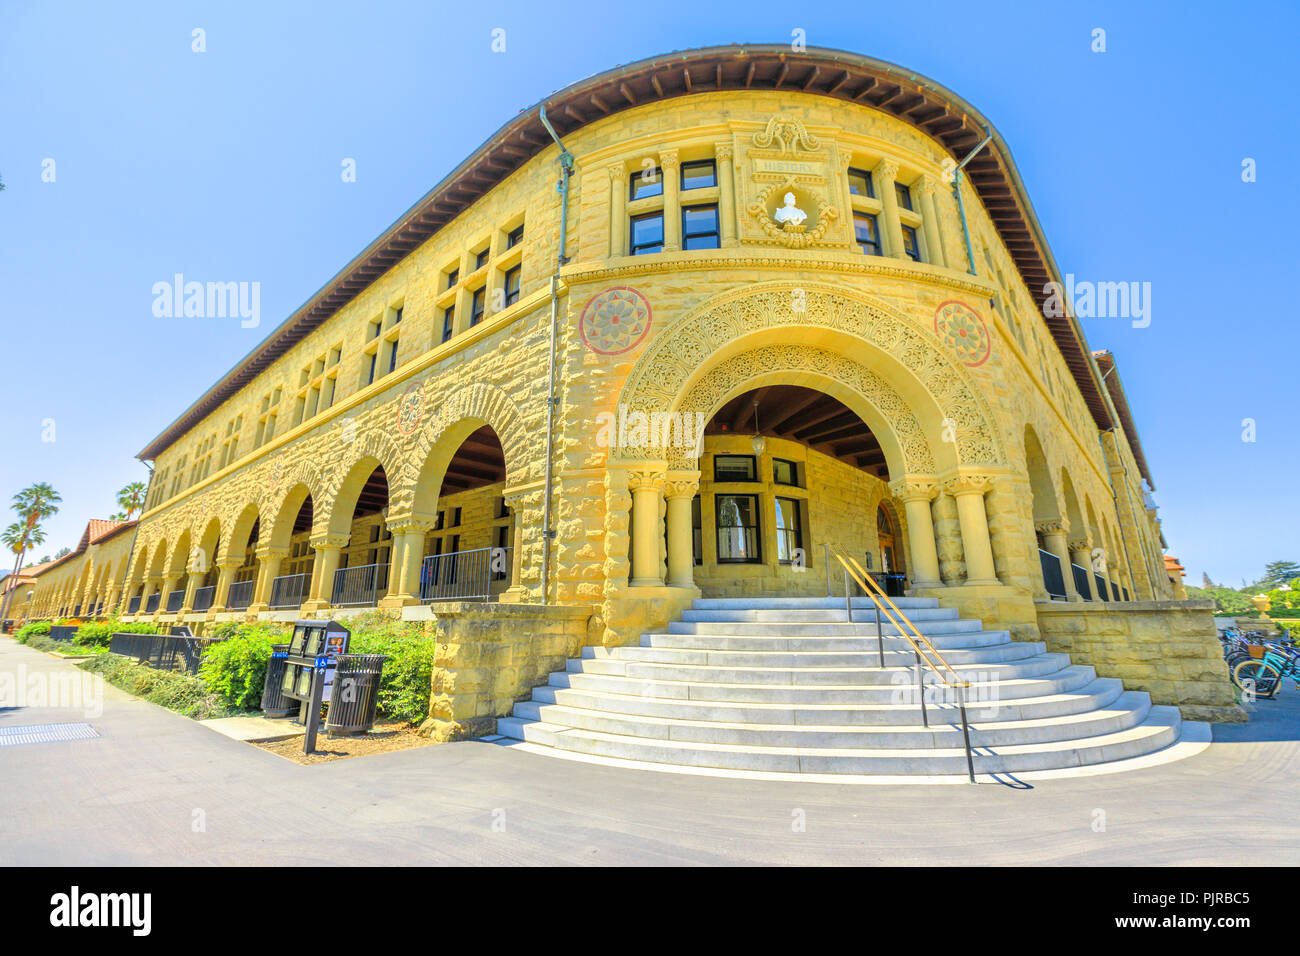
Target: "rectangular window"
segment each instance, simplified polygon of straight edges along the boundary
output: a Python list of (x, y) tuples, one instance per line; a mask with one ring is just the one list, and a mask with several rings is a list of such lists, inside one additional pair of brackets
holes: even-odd
[(664, 231), (663, 211), (632, 217), (630, 235), (630, 256), (663, 252)]
[(913, 209), (910, 188), (900, 183), (895, 183), (895, 188), (898, 205), (902, 208), (910, 211)]
[(751, 455), (714, 455), (714, 482), (746, 482), (758, 480), (757, 476), (756, 457)]
[(799, 487), (797, 462), (782, 459), (773, 458), (773, 483)]
[(719, 248), (719, 223), (717, 205), (707, 205), (683, 208), (682, 219), (683, 250), (699, 249)]
[(853, 217), (855, 237), (861, 251), (866, 254), (878, 256), (882, 254), (880, 235), (877, 223), (877, 217), (871, 214), (855, 212)]
[(453, 305), (447, 307), (444, 313), (442, 336), (441, 341), (446, 342), (452, 337), (454, 326), (454, 317), (455, 307)]
[(524, 226), (522, 224), (507, 234), (507, 239), (506, 248), (509, 249), (513, 248), (521, 243), (524, 235)]
[(656, 196), (663, 195), (663, 178), (662, 171), (657, 167), (650, 167), (642, 170), (631, 177), (630, 186), (630, 201)]
[(848, 171), (848, 178), (850, 194), (874, 198), (874, 187), (871, 172), (866, 170), (851, 168)]
[(471, 309), (471, 326), (478, 324), (484, 316), (486, 287), (482, 287), (475, 291), (472, 296)]
[(488, 263), (490, 254), (490, 247), (484, 249), (477, 253), (475, 266), (476, 270), (483, 267)]
[(382, 330), (382, 324), (380, 320), (369, 322), (367, 336), (367, 341), (371, 340), (377, 337)]
[(394, 325), (401, 323), (403, 316), (403, 307), (396, 307), (392, 323)]
[(693, 549), (693, 563), (697, 566), (703, 565), (701, 497), (697, 494), (692, 500), (692, 527)]
[(452, 509), (450, 527), (459, 527), (461, 523), (462, 508), (458, 507)]
[(515, 266), (507, 271), (505, 275), (505, 305), (509, 306), (517, 302), (520, 296), (520, 286), (521, 266)]
[(789, 564), (803, 545), (800, 509), (800, 503), (795, 499), (780, 497), (775, 497), (775, 522), (778, 563)]
[(704, 160), (684, 163), (681, 166), (681, 189), (685, 190), (717, 186), (716, 166), (714, 160)]
[(396, 369), (399, 340), (394, 337), (389, 346), (389, 356), (387, 373), (391, 373)]
[(916, 229), (907, 225), (902, 225), (903, 245), (905, 253), (914, 261), (920, 262), (921, 260), (918, 237)]
[(377, 357), (377, 350), (369, 353), (368, 370), (365, 379), (365, 386), (374, 382), (376, 369)]
[(336, 382), (336, 378), (326, 378), (322, 384), (320, 406), (321, 410), (329, 408), (332, 404), (334, 399)]
[(761, 563), (759, 524), (758, 519), (758, 498), (754, 495), (716, 495), (715, 499), (717, 540), (717, 559), (719, 563)]
[(450, 289), (457, 285), (459, 281), (459, 268), (457, 267), (450, 271), (447, 276), (447, 284), (446, 288)]

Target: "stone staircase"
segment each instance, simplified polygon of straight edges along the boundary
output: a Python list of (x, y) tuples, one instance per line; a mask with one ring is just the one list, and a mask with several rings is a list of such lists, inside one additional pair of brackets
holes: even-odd
[[(930, 727), (923, 726), (915, 686), (915, 657), (910, 645), (885, 618), (879, 638), (871, 599), (855, 598), (852, 624), (842, 598), (700, 599), (663, 633), (644, 634), (638, 647), (588, 648), (498, 723), (498, 733), (559, 756), (747, 772), (966, 778), (967, 764), (958, 705), (937, 686), (926, 693)], [(1152, 705), (1146, 692), (1126, 691), (1118, 679), (1097, 677), (1092, 667), (1072, 664), (1066, 654), (1046, 653), (1043, 643), (1013, 642), (1006, 631), (989, 630), (928, 598), (899, 598), (895, 603), (971, 686), (967, 708), (976, 774), (1014, 774), (1085, 767), (1153, 754), (1177, 743), (1182, 729), (1178, 708)]]

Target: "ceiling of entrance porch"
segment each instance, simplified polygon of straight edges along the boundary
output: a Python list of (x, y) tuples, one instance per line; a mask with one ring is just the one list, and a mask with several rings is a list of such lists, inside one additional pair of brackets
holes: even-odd
[(883, 480), (890, 480), (884, 454), (875, 436), (858, 415), (832, 396), (802, 386), (774, 385), (752, 390), (727, 402), (705, 427), (705, 434), (755, 434), (755, 401), (759, 432), (764, 435), (798, 442), (859, 468)]

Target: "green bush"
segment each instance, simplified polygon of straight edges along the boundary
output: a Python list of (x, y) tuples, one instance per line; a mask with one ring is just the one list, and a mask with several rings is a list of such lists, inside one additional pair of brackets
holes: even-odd
[(145, 700), (195, 719), (206, 719), (230, 715), (230, 709), (225, 706), (219, 696), (211, 691), (203, 681), (182, 672), (162, 671), (110, 654), (101, 654), (79, 664), (84, 671), (101, 674), (108, 683)]
[(26, 624), (17, 631), (14, 635), (14, 639), (21, 644), (26, 644), (32, 635), (49, 635), (51, 628), (51, 622), (47, 621), (33, 621)]
[(378, 698), (378, 712), (389, 719), (418, 723), (428, 716), (432, 677), (435, 664), (436, 640), (433, 635), (423, 633), (420, 624), (397, 621), (379, 613), (372, 612), (354, 617), (347, 622), (351, 629), (350, 653), (388, 655), (389, 659), (384, 663)]
[(84, 646), (108, 647), (113, 633), (130, 633), (151, 634), (158, 633), (157, 625), (151, 622), (135, 622), (125, 623), (113, 618), (103, 621), (81, 625), (72, 638), (73, 643)]
[(223, 622), (212, 629), (207, 636), (223, 639), (205, 649), (200, 666), (200, 676), (210, 690), (230, 707), (252, 710), (260, 707), (267, 665), (274, 643), (286, 643), (289, 635), (283, 627), (267, 622), (249, 623)]

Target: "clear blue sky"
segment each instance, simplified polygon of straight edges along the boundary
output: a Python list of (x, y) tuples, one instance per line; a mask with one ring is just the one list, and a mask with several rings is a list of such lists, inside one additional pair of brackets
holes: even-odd
[[(1141, 330), (1120, 319), (1085, 320), (1089, 343), (1117, 355), (1155, 481), (1169, 543), (1198, 584), (1202, 570), (1236, 585), (1274, 558), (1300, 559), (1295, 491), (1297, 365), (1288, 330), (1297, 256), (1296, 9), (1290, 3), (922, 3), (591, 3), (171, 3), (7, 4), (0, 33), (0, 305), (8, 411), (0, 419), (0, 495), (4, 500), (33, 481), (50, 481), (65, 499), (42, 551), (75, 545), (87, 518), (112, 513), (116, 488), (147, 475), (133, 455), (338, 269), (515, 112), (591, 73), (657, 53), (724, 42), (787, 42), (801, 28), (810, 45), (842, 48), (893, 61), (950, 87), (989, 117), (1009, 142), (1061, 269), (1084, 279), (1152, 282), (1152, 323)], [(199, 280), (260, 281), (262, 326), (244, 330), (236, 319), (155, 319), (151, 287), (179, 272)], [(1107, 30), (1107, 53), (1091, 53), (1091, 30)], [(1244, 157), (1258, 161), (1258, 182), (1240, 181)], [(357, 183), (340, 181), (343, 158), (357, 160)], [(191, 52), (193, 28), (206, 30), (206, 53)], [(491, 52), (491, 30), (505, 29), (506, 52)], [(1242, 442), (1244, 418), (1256, 420), (1257, 441)], [(41, 441), (44, 419), (55, 420), (55, 442)], [(41, 182), (46, 158), (55, 160), (55, 182)]]

